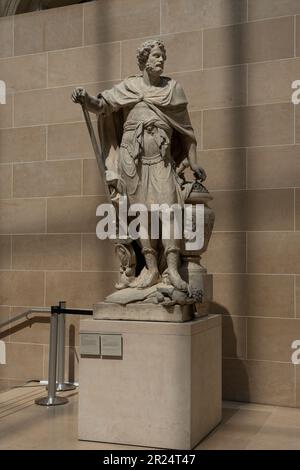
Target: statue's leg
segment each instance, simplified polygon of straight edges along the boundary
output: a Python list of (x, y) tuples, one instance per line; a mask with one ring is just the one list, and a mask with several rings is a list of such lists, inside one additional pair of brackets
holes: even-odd
[(135, 252), (131, 243), (123, 243), (120, 239), (115, 245), (115, 249), (116, 253), (119, 257), (120, 263), (120, 273), (119, 282), (114, 286), (118, 289), (123, 289), (129, 286), (130, 282), (134, 279), (134, 277), (136, 266), (136, 257)]
[(130, 283), (130, 287), (145, 288), (157, 284), (160, 278), (157, 262), (157, 251), (153, 248), (151, 246), (150, 242), (146, 243), (144, 239), (141, 243), (143, 247), (142, 252), (144, 256), (146, 264), (146, 268), (144, 268), (138, 277)]
[[(170, 225), (170, 239), (162, 239), (162, 243), (164, 248), (167, 266), (167, 272), (170, 283), (177, 289), (183, 291), (188, 291), (188, 285), (181, 277), (178, 271), (180, 265), (181, 239), (177, 238), (182, 234), (176, 235), (175, 224), (175, 213), (171, 213), (169, 221)], [(163, 219), (161, 223), (164, 223)]]
[(139, 276), (135, 279), (130, 282), (130, 287), (145, 288), (150, 287), (158, 283), (160, 279), (160, 276), (158, 266), (158, 257), (157, 248), (158, 240), (154, 239), (151, 239), (151, 230), (149, 230), (150, 225), (151, 221), (151, 217), (148, 213), (148, 223), (146, 227), (143, 227), (145, 233), (148, 233), (148, 238), (140, 237), (139, 242), (142, 248), (142, 253), (144, 257), (146, 266), (141, 272)]
[(168, 240), (164, 244), (167, 263), (169, 280), (173, 286), (179, 290), (184, 291), (188, 291), (188, 284), (183, 280), (179, 274), (178, 270), (180, 261), (180, 249), (179, 245), (178, 240)]

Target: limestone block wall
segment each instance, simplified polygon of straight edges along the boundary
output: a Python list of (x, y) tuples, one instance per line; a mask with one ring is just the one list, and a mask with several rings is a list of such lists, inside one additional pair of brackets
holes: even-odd
[[(85, 4), (0, 19), (0, 77), (8, 86), (7, 105), (0, 105), (0, 313), (2, 319), (31, 306), (47, 305), (65, 299), (69, 306), (88, 307), (112, 290), (119, 269), (111, 245), (95, 237), (96, 208), (104, 193), (80, 109), (69, 100), (73, 86), (84, 85), (90, 93), (96, 93), (136, 71), (135, 50), (144, 39), (161, 36), (166, 44), (168, 56), (165, 72), (182, 83), (188, 96), (190, 113), (198, 140), (199, 160), (208, 173), (207, 186), (214, 196), (213, 207), (216, 213), (215, 229), (204, 263), (214, 275), (214, 311), (223, 313), (223, 396), (227, 399), (291, 406), (300, 406), (300, 367), (291, 363), (291, 342), (300, 338), (300, 108), (291, 103), (291, 83), (300, 78), (300, 3), (295, 0), (101, 0)], [(45, 317), (25, 326), (17, 325), (2, 335), (7, 347), (7, 365), (0, 367), (0, 382), (2, 388), (27, 380), (45, 377), (47, 370), (48, 338), (49, 326)], [(67, 356), (71, 377), (76, 373), (77, 319), (68, 318)]]

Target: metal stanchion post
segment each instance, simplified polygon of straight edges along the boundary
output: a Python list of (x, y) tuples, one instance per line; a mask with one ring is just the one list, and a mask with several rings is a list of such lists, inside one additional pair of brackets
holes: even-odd
[[(56, 391), (64, 391), (73, 390), (77, 388), (73, 383), (64, 382), (65, 374), (65, 314), (60, 313), (58, 317), (58, 359), (57, 382)], [(60, 302), (59, 305), (60, 308), (65, 309), (66, 307), (66, 302)]]
[(57, 349), (58, 327), (58, 313), (53, 311), (53, 306), (51, 309), (50, 340), (49, 361), (48, 384), (48, 396), (37, 399), (35, 401), (36, 404), (44, 406), (52, 406), (64, 404), (68, 402), (67, 398), (63, 397), (56, 397), (56, 379), (57, 357)]

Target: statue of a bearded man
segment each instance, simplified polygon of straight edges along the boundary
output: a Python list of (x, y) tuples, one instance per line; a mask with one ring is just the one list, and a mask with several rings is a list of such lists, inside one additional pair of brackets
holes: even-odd
[[(192, 188), (193, 183), (186, 183), (180, 176), (184, 168), (189, 166), (198, 180), (203, 181), (206, 176), (204, 170), (197, 165), (196, 140), (187, 109), (187, 100), (181, 85), (173, 79), (162, 75), (166, 58), (166, 51), (163, 42), (159, 40), (151, 40), (144, 43), (138, 50), (137, 56), (140, 74), (129, 77), (109, 90), (105, 90), (96, 97), (92, 97), (82, 88), (75, 89), (72, 95), (73, 101), (82, 103), (88, 110), (98, 115), (98, 125), (101, 144), (105, 159), (107, 185), (115, 192), (127, 196), (129, 204), (142, 203), (150, 209), (151, 204), (178, 204), (182, 207)], [(164, 273), (168, 278), (168, 284), (180, 291), (187, 292), (188, 286), (179, 273), (181, 241), (174, 237), (171, 230), (170, 239), (139, 239), (139, 247), (144, 259), (145, 266), (138, 276), (131, 280), (127, 287), (144, 288), (150, 287), (159, 283)]]

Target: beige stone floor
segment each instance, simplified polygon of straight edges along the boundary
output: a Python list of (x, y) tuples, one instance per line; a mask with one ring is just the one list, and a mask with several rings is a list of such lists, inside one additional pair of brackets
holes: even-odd
[[(34, 399), (45, 394), (45, 387), (35, 386), (27, 386), (0, 393), (0, 449), (83, 449), (102, 449), (107, 450), (140, 449), (136, 447), (88, 442), (81, 442), (77, 440), (77, 413), (78, 391), (64, 393), (69, 399), (69, 404), (50, 408), (34, 405)], [(223, 421), (207, 438), (198, 445), (196, 449), (234, 449), (300, 449), (300, 409), (288, 408), (231, 402), (225, 402), (223, 409)]]

